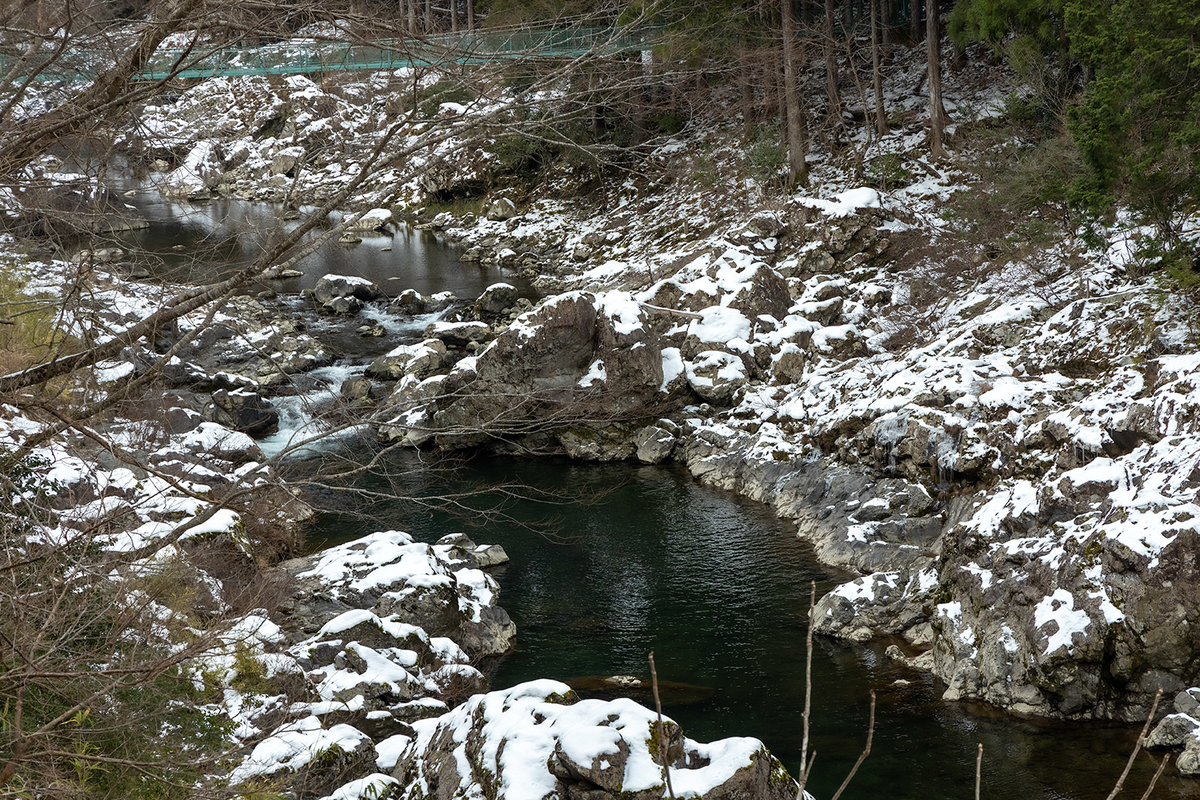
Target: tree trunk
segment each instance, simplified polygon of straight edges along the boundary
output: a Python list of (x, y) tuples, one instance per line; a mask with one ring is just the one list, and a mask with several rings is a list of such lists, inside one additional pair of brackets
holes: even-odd
[(870, 7), (870, 24), (873, 89), (875, 97), (875, 128), (880, 137), (890, 134), (884, 103), (882, 84), (881, 57), (880, 48), (880, 26), (881, 0), (871, 0)]
[(406, 0), (407, 24), (407, 30), (410, 35), (416, 35), (417, 31), (417, 4), (418, 0)]
[(424, 21), (425, 31), (427, 34), (433, 32), (433, 17), (432, 0), (424, 0)]
[(926, 36), (930, 106), (930, 147), (931, 157), (937, 161), (945, 157), (943, 139), (945, 113), (941, 98), (941, 81), (938, 0), (926, 0)]
[(473, 32), (475, 27), (475, 17), (474, 0), (466, 0), (467, 4), (467, 28), (468, 32)]
[(744, 128), (744, 135), (747, 141), (753, 138), (756, 126), (753, 64), (748, 46), (743, 38), (740, 45), (739, 62), (739, 70), (741, 86), (741, 100)]
[(781, 29), (783, 41), (783, 103), (786, 109), (784, 115), (789, 172), (788, 185), (789, 190), (807, 183), (806, 157), (807, 153), (807, 134), (805, 116), (797, 71), (798, 45), (795, 35), (795, 21), (791, 0), (781, 0)]
[(459, 23), (458, 0), (450, 0), (451, 31), (455, 33), (459, 32)]
[(589, 70), (587, 74), (588, 86), (589, 90), (588, 97), (588, 103), (590, 107), (590, 113), (591, 129), (594, 136), (599, 137), (602, 131), (602, 123), (600, 111), (600, 98), (596, 90), (597, 83), (596, 72)]
[(835, 32), (834, 17), (836, 12), (835, 0), (824, 0), (824, 43), (823, 47), (826, 77), (826, 89), (829, 105), (829, 116), (832, 121), (841, 122), (841, 105), (839, 89), (839, 73), (835, 47)]
[(921, 4), (920, 0), (908, 0), (909, 4), (909, 34), (912, 46), (916, 46), (921, 41)]

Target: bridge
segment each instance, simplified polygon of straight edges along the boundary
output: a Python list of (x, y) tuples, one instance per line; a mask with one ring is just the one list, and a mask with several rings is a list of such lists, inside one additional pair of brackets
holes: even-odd
[[(612, 27), (575, 27), (570, 28), (489, 30), (411, 38), (380, 39), (368, 45), (311, 39), (295, 39), (249, 47), (191, 48), (160, 48), (138, 76), (138, 80), (197, 79), (225, 76), (275, 75), (370, 70), (387, 70), (452, 63), (460, 65), (534, 59), (572, 59), (590, 56), (608, 56), (652, 47), (652, 36), (644, 32), (635, 34)], [(37, 75), (38, 81), (75, 81), (92, 79), (112, 63), (98, 52), (78, 51), (60, 59)], [(0, 75), (9, 72), (11, 60), (0, 55)]]

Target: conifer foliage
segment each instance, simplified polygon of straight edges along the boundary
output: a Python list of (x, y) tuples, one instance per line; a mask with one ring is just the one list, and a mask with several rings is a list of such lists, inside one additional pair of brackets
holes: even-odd
[(960, 42), (981, 41), (991, 42), (1025, 78), (1034, 74), (1051, 77), (1035, 90), (1055, 86), (1059, 102), (1042, 102), (1042, 108), (1059, 109), (1057, 122), (1071, 137), (1086, 168), (1073, 187), (1074, 205), (1093, 214), (1104, 215), (1119, 207), (1129, 208), (1157, 230), (1168, 250), (1179, 246), (1181, 221), (1200, 203), (1200, 5), (1194, 0), (1121, 0), (1099, 3), (1089, 0), (1056, 0), (1046, 3), (1029, 0), (960, 0), (951, 16), (951, 32)]

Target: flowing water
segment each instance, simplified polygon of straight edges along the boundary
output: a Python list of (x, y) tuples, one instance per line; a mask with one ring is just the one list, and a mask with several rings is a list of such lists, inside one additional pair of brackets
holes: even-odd
[[(672, 682), (664, 697), (665, 712), (681, 723), (689, 737), (705, 741), (732, 735), (758, 736), (795, 773), (801, 744), (806, 623), (811, 581), (820, 594), (848, 577), (822, 567), (789, 527), (760, 505), (698, 486), (682, 468), (583, 464), (554, 460), (478, 459), (443, 470), (411, 451), (387, 461), (388, 480), (364, 477), (357, 486), (394, 499), (365, 503), (332, 495), (316, 497), (330, 507), (312, 540), (319, 547), (381, 529), (405, 529), (426, 542), (462, 530), (481, 543), (502, 543), (513, 560), (494, 572), (502, 587), (501, 602), (518, 626), (518, 652), (484, 665), (496, 687), (548, 676), (595, 690), (595, 677), (618, 675), (648, 676), (647, 653), (654, 651), (661, 680)], [(1107, 797), (1137, 734), (1127, 726), (1026, 722), (981, 706), (941, 702), (941, 688), (932, 677), (897, 666), (882, 655), (887, 642), (862, 645), (818, 638), (814, 647), (812, 745), (817, 753), (809, 789), (820, 798), (830, 798), (859, 755), (866, 736), (870, 690), (878, 692), (873, 750), (844, 797), (972, 798), (977, 742), (984, 745), (981, 797), (1090, 800)], [(233, 259), (250, 259), (271, 227), (276, 208), (227, 202), (195, 208), (151, 203), (154, 226), (138, 235), (144, 257), (159, 269), (186, 267), (195, 275), (215, 275)], [(294, 293), (328, 271), (363, 275), (394, 293), (413, 287), (426, 294), (447, 290), (469, 299), (503, 276), (456, 262), (453, 249), (416, 233), (399, 233), (392, 237), (369, 237), (353, 251), (331, 245), (310, 257), (302, 283), (276, 287)], [(311, 423), (314, 410), (336, 394), (343, 379), (361, 372), (364, 355), (351, 353), (343, 362), (308, 375), (305, 393), (277, 400), (284, 422), (281, 433), (262, 443), (272, 453)], [(416, 338), (424, 324), (396, 320), (377, 308), (373, 318), (391, 327), (390, 339)], [(1164, 777), (1154, 797), (1196, 797), (1200, 786)], [(1139, 796), (1155, 765), (1143, 754), (1129, 781), (1128, 795)], [(453, 512), (438, 505), (437, 498), (466, 493)], [(331, 446), (349, 455), (362, 444), (351, 437)], [(195, 259), (200, 239), (223, 257)], [(298, 458), (293, 467), (302, 475), (311, 463)]]

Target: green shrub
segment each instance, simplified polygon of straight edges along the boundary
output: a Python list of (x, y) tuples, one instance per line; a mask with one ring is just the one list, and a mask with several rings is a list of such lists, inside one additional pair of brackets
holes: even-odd
[(886, 153), (872, 160), (865, 170), (868, 181), (879, 190), (884, 191), (893, 190), (907, 186), (913, 182), (914, 176), (905, 166), (903, 158), (899, 153)]
[(786, 164), (787, 149), (782, 140), (782, 134), (777, 126), (764, 126), (745, 151), (745, 159), (752, 175), (764, 184), (779, 180), (780, 172)]

